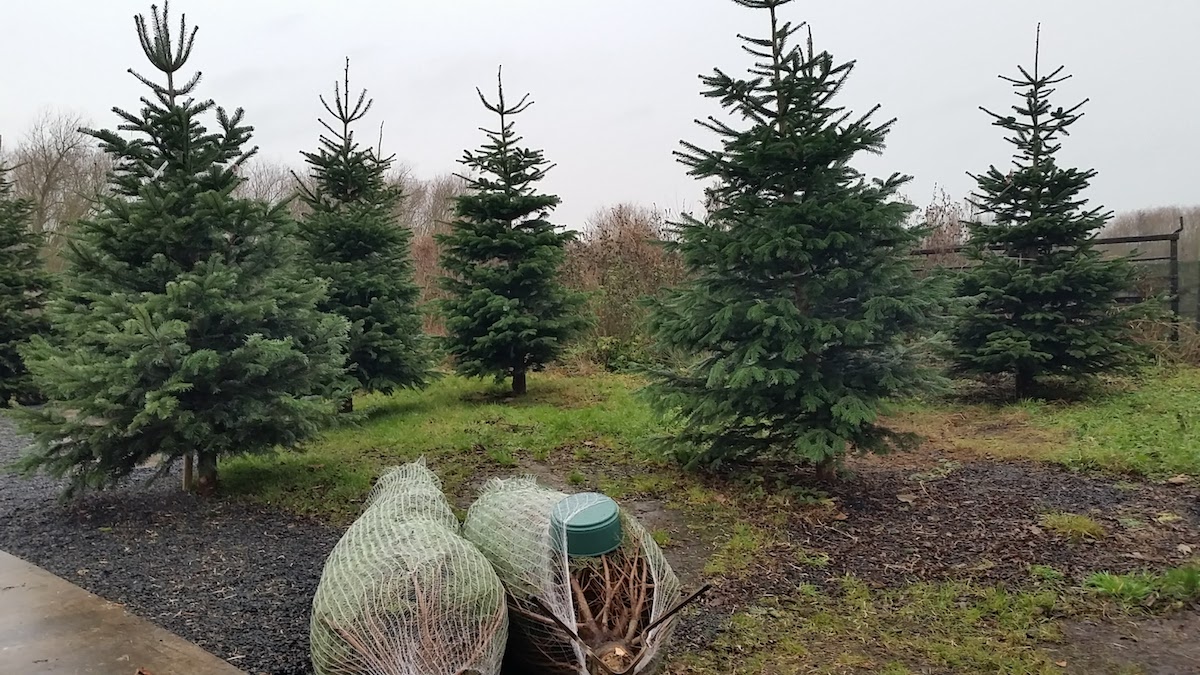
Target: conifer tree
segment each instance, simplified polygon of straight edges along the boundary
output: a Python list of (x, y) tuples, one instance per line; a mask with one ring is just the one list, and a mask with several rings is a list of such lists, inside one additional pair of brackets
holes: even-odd
[(1018, 66), (1018, 77), (1000, 77), (1012, 85), (1021, 101), (1008, 116), (985, 110), (1016, 148), (1013, 164), (1008, 170), (992, 166), (983, 175), (972, 175), (979, 187), (970, 200), (983, 213), (995, 216), (986, 222), (969, 223), (969, 257), (978, 263), (962, 275), (958, 295), (969, 300), (951, 334), (958, 370), (971, 374), (1013, 374), (1018, 397), (1029, 396), (1043, 376), (1060, 376), (1080, 381), (1093, 374), (1123, 369), (1135, 363), (1140, 351), (1128, 330), (1131, 314), (1144, 308), (1119, 305), (1118, 296), (1132, 288), (1135, 270), (1126, 258), (1104, 259), (1091, 241), (1112, 214), (1099, 208), (1087, 208), (1083, 193), (1097, 172), (1059, 166), (1057, 157), (1068, 128), (1080, 119), (1085, 101), (1070, 107), (1055, 106), (1050, 99), (1057, 85), (1069, 79), (1062, 66), (1047, 74), (1041, 70), (1036, 51), (1032, 71)]
[[(351, 372), (363, 390), (390, 393), (399, 388), (420, 388), (430, 380), (432, 365), (417, 305), (421, 291), (415, 282), (410, 250), (411, 231), (397, 222), (396, 208), (404, 197), (399, 187), (388, 183), (387, 174), (394, 157), (380, 157), (374, 149), (359, 146), (351, 126), (366, 116), (372, 105), (364, 89), (353, 104), (349, 92), (349, 62), (347, 58), (344, 82), (335, 86), (333, 106), (320, 96), (323, 107), (335, 119), (332, 123), (320, 121), (330, 135), (321, 135), (318, 151), (303, 153), (310, 168), (311, 187), (298, 179), (303, 203), (309, 208), (300, 225), (306, 248), (306, 266), (315, 276), (329, 280), (329, 297), (322, 305), (322, 310), (339, 314), (350, 322), (348, 357)], [(352, 409), (352, 398), (346, 398), (344, 409)]]
[[(28, 367), (49, 401), (41, 410), (23, 410), (23, 422), (35, 440), (33, 450), (17, 466), (69, 478), (68, 495), (81, 488), (101, 488), (116, 483), (139, 466), (158, 458), (161, 476), (184, 459), (185, 486), (206, 495), (216, 489), (219, 457), (268, 450), (307, 439), (336, 414), (339, 381), (345, 377), (346, 320), (316, 309), (326, 290), (322, 282), (306, 279), (290, 262), (299, 253), (294, 226), (283, 207), (235, 197), (239, 168), (256, 150), (243, 151), (252, 134), (240, 108), (230, 115), (212, 101), (193, 99), (201, 74), (185, 79), (181, 73), (191, 54), (196, 34), (182, 18), (174, 36), (165, 3), (161, 13), (152, 5), (153, 22), (138, 14), (134, 20), (143, 53), (162, 77), (157, 81), (130, 71), (150, 90), (138, 115), (114, 107), (124, 135), (112, 130), (86, 130), (114, 160), (111, 194), (102, 197), (97, 215), (79, 223), (69, 249), (61, 293), (48, 305), (52, 339), (34, 339), (25, 356)], [(203, 118), (215, 109), (216, 129), (207, 128)], [(197, 463), (196, 483), (191, 485), (191, 457)]]
[(770, 18), (770, 35), (764, 38), (742, 37), (745, 49), (760, 60), (743, 80), (719, 70), (702, 78), (706, 93), (746, 121), (741, 129), (711, 117), (698, 124), (720, 136), (721, 148), (709, 150), (686, 141), (676, 154), (692, 175), (716, 185), (708, 190), (709, 213), (701, 220), (687, 214), (676, 224), (677, 238), (668, 245), (681, 254), (691, 280), (652, 304), (651, 332), (661, 346), (698, 357), (688, 368), (657, 371), (647, 391), (661, 412), (678, 418), (680, 432), (669, 440), (679, 459), (690, 466), (764, 458), (816, 465), (822, 478), (832, 478), (842, 456), (849, 450), (884, 451), (895, 437), (877, 423), (881, 400), (932, 383), (915, 357), (912, 336), (931, 320), (937, 303), (915, 277), (908, 253), (921, 234), (905, 224), (912, 207), (897, 198), (906, 176), (869, 181), (850, 164), (859, 153), (880, 153), (893, 122), (873, 123), (877, 106), (857, 117), (834, 101), (855, 67), (814, 49), (810, 31), (805, 45), (790, 44), (802, 26), (783, 21), (779, 11), (791, 0), (733, 0)]
[(473, 177), (461, 177), (468, 182), (468, 193), (455, 199), (455, 216), (450, 233), (437, 237), (442, 247), (442, 267), (451, 274), (441, 281), (451, 295), (443, 304), (448, 335), (447, 344), (458, 372), (470, 376), (494, 375), (498, 381), (511, 377), (513, 394), (526, 394), (528, 372), (542, 369), (560, 354), (566, 342), (587, 323), (581, 316), (583, 296), (565, 288), (557, 276), (565, 255), (564, 245), (574, 236), (547, 220), (549, 211), (560, 203), (559, 197), (537, 192), (536, 185), (549, 169), (541, 151), (522, 147), (511, 118), (527, 109), (532, 104), (527, 95), (514, 105), (507, 104), (501, 80), (498, 102), (493, 104), (477, 89), (484, 106), (500, 118), (497, 130), (483, 129), (489, 141), (476, 152), (467, 151), (461, 162), (479, 173)]
[(30, 200), (14, 197), (12, 183), (8, 178), (8, 168), (0, 165), (0, 406), (7, 406), (13, 400), (20, 404), (36, 403), (40, 398), (20, 354), (20, 348), (34, 335), (44, 333), (47, 329), (42, 309), (52, 281), (39, 254), (42, 237), (30, 229), (30, 219), (35, 206)]

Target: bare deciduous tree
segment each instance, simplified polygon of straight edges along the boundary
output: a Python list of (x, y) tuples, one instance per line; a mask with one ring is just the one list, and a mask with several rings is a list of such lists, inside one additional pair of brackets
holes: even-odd
[[(414, 266), (415, 279), (422, 290), (421, 303), (429, 303), (442, 298), (446, 295), (438, 282), (445, 272), (440, 265), (440, 248), (435, 238), (437, 234), (448, 231), (450, 222), (454, 216), (454, 198), (464, 193), (467, 183), (451, 173), (424, 180), (417, 178), (407, 169), (393, 175), (393, 181), (400, 184), (406, 196), (399, 206), (397, 221), (401, 226), (410, 228), (413, 232), (411, 250)], [(439, 335), (444, 333), (440, 314), (434, 311), (431, 305), (426, 304), (424, 329), (427, 333)]]
[[(1143, 209), (1119, 214), (1107, 224), (1100, 236), (1107, 237), (1128, 236), (1171, 233), (1180, 228), (1182, 218), (1183, 231), (1181, 235), (1180, 250), (1180, 259), (1185, 262), (1196, 261), (1200, 255), (1200, 206), (1187, 207), (1172, 206)], [(1133, 249), (1136, 245), (1129, 245), (1123, 249)], [(1137, 246), (1144, 249), (1147, 245), (1142, 244)], [(1157, 251), (1153, 255), (1164, 255)]]
[[(254, 159), (241, 167), (239, 172), (242, 182), (235, 190), (235, 195), (242, 198), (263, 201), (273, 205), (278, 204), (294, 196), (298, 188), (291, 167), (281, 163), (258, 159)], [(294, 211), (298, 208), (299, 200), (293, 200), (288, 206)]]
[(401, 186), (406, 196), (399, 206), (398, 222), (412, 230), (416, 236), (431, 235), (448, 230), (450, 221), (454, 218), (454, 198), (463, 193), (466, 188), (466, 182), (454, 174), (443, 174), (428, 180), (420, 180), (407, 171), (397, 175), (393, 180)]
[(13, 176), (16, 195), (33, 200), (35, 207), (31, 227), (45, 236), (47, 264), (53, 270), (61, 267), (60, 253), (72, 224), (92, 212), (98, 197), (105, 188), (110, 165), (107, 156), (102, 153), (91, 138), (79, 131), (87, 122), (77, 114), (47, 110), (40, 114), (14, 150), (10, 159), (14, 167)]

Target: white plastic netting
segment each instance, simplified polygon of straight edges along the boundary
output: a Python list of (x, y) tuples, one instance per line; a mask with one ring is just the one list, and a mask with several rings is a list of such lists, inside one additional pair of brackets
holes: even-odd
[[(510, 594), (511, 639), (507, 659), (523, 672), (551, 675), (588, 675), (604, 671), (588, 659), (585, 652), (546, 615), (547, 609), (591, 648), (596, 657), (614, 672), (622, 672), (640, 657), (633, 672), (644, 675), (659, 671), (674, 627), (674, 617), (645, 634), (645, 629), (674, 607), (681, 597), (680, 583), (650, 533), (633, 517), (621, 509), (622, 543), (616, 551), (596, 558), (574, 558), (567, 556), (566, 532), (552, 533), (551, 520), (554, 507), (568, 495), (542, 486), (530, 477), (491, 480), (469, 510), (462, 532), (491, 562)], [(578, 503), (579, 511), (597, 502), (584, 499)]]
[(312, 662), (317, 675), (497, 675), (501, 668), (509, 627), (504, 588), (486, 558), (459, 534), (459, 523), (442, 492), (440, 480), (420, 461), (385, 471), (368, 497), (366, 509), (344, 534), (327, 559), (313, 600), (310, 633)]

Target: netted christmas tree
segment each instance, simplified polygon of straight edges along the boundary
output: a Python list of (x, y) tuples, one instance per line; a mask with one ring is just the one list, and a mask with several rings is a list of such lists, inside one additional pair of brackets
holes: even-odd
[[(431, 378), (431, 361), (417, 305), (420, 291), (415, 282), (410, 251), (411, 231), (397, 222), (396, 208), (404, 197), (400, 188), (386, 180), (393, 157), (381, 157), (375, 149), (359, 146), (351, 126), (365, 117), (372, 105), (364, 89), (355, 101), (349, 97), (349, 63), (347, 59), (344, 82), (335, 88), (333, 105), (322, 96), (320, 100), (334, 121), (320, 121), (330, 136), (321, 135), (318, 151), (303, 153), (310, 168), (310, 181), (299, 181), (302, 201), (308, 208), (300, 227), (306, 246), (305, 266), (317, 277), (329, 280), (329, 296), (321, 309), (344, 316), (351, 324), (348, 349), (350, 370), (363, 390), (390, 393), (399, 388), (420, 388)], [(352, 399), (346, 398), (345, 408), (352, 408)]]
[(422, 460), (386, 470), (368, 496), (365, 510), (348, 528), (326, 560), (314, 597), (310, 619), (310, 640), (313, 668), (318, 675), (499, 675), (510, 625), (504, 586), (483, 554), (460, 535), (460, 524), (441, 489), (441, 482)]
[(42, 309), (52, 281), (39, 253), (44, 238), (30, 229), (30, 218), (35, 205), (29, 200), (14, 196), (8, 168), (0, 164), (0, 406), (8, 406), (14, 399), (19, 405), (37, 402), (40, 397), (21, 356), (20, 349), (34, 335), (43, 333), (48, 329)]
[(888, 397), (913, 391), (930, 381), (916, 356), (918, 332), (931, 320), (937, 307), (934, 297), (915, 277), (909, 251), (922, 234), (905, 226), (912, 207), (897, 198), (906, 176), (869, 181), (850, 164), (861, 153), (880, 153), (893, 122), (872, 122), (878, 106), (857, 117), (835, 101), (855, 66), (814, 49), (810, 31), (806, 44), (790, 43), (803, 27), (783, 21), (778, 13), (789, 0), (734, 0), (769, 17), (771, 33), (765, 38), (743, 37), (744, 48), (760, 60), (743, 80), (718, 70), (702, 79), (710, 96), (746, 122), (741, 129), (713, 118), (699, 123), (722, 138), (720, 149), (708, 150), (686, 141), (678, 156), (694, 176), (716, 184), (709, 191), (710, 213), (702, 220), (686, 215), (677, 225), (677, 239), (668, 245), (682, 255), (691, 280), (653, 305), (650, 329), (661, 346), (698, 357), (686, 369), (657, 371), (648, 390), (660, 410), (679, 417), (679, 433), (669, 440), (680, 459), (690, 465), (759, 458), (816, 464), (823, 476), (830, 478), (846, 451), (885, 451), (894, 436), (877, 423), (880, 405)]
[(586, 324), (581, 315), (582, 296), (565, 288), (559, 279), (559, 269), (565, 257), (565, 245), (573, 235), (547, 220), (549, 211), (560, 203), (559, 197), (538, 193), (535, 186), (550, 169), (541, 151), (522, 147), (511, 118), (531, 106), (527, 95), (514, 105), (507, 104), (501, 82), (497, 104), (491, 103), (479, 92), (482, 103), (500, 118), (498, 130), (483, 130), (490, 140), (477, 152), (467, 152), (461, 162), (479, 173), (463, 179), (468, 182), (469, 193), (456, 198), (456, 217), (448, 234), (439, 235), (442, 267), (449, 273), (442, 283), (451, 296), (442, 303), (448, 335), (447, 345), (458, 372), (470, 376), (494, 376), (499, 380), (511, 377), (514, 394), (525, 394), (528, 372), (542, 369), (561, 353), (567, 341)]
[[(144, 55), (161, 75), (161, 82), (133, 73), (150, 91), (138, 115), (114, 108), (122, 123), (117, 130), (88, 131), (114, 160), (111, 194), (102, 197), (97, 215), (79, 223), (69, 248), (61, 293), (47, 306), (52, 338), (34, 340), (26, 353), (26, 364), (49, 401), (43, 409), (23, 411), (22, 419), (35, 444), (20, 466), (69, 477), (70, 489), (111, 485), (146, 463), (157, 462), (162, 472), (194, 455), (198, 465), (198, 492), (215, 490), (219, 457), (289, 446), (311, 436), (336, 415), (337, 402), (345, 395), (335, 387), (345, 376), (346, 320), (317, 310), (326, 290), (322, 282), (306, 279), (290, 262), (299, 254), (294, 225), (283, 208), (232, 196), (239, 183), (237, 170), (255, 152), (242, 150), (252, 135), (240, 109), (230, 115), (210, 101), (193, 99), (201, 75), (186, 79), (180, 74), (192, 52), (196, 32), (181, 19), (178, 36), (172, 36), (166, 4), (160, 14), (154, 5), (152, 23), (139, 15), (134, 19)], [(207, 128), (202, 118), (215, 109), (216, 129)]]
[(1099, 208), (1088, 208), (1082, 195), (1096, 171), (1061, 167), (1057, 160), (1062, 138), (1080, 118), (1084, 101), (1066, 109), (1050, 102), (1056, 86), (1069, 78), (1060, 67), (1047, 74), (1041, 71), (1036, 52), (1032, 71), (1019, 66), (1017, 78), (1001, 77), (1012, 85), (1021, 101), (1009, 116), (986, 111), (1009, 135), (1006, 139), (1016, 147), (1013, 165), (1005, 170), (992, 165), (986, 173), (974, 177), (979, 187), (970, 200), (981, 212), (994, 218), (969, 224), (969, 257), (977, 263), (962, 275), (957, 295), (970, 300), (951, 333), (958, 371), (976, 374), (1012, 374), (1018, 397), (1029, 396), (1044, 376), (1059, 376), (1078, 381), (1098, 373), (1120, 371), (1136, 363), (1141, 350), (1130, 334), (1130, 320), (1150, 307), (1120, 304), (1117, 298), (1133, 289), (1136, 272), (1127, 258), (1104, 258), (1092, 240), (1112, 215)]

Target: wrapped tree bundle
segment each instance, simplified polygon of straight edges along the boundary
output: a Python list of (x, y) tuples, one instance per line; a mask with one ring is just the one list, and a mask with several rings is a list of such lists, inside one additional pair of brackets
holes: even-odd
[(310, 634), (312, 660), (316, 675), (495, 675), (500, 672), (508, 631), (508, 617), (503, 586), (486, 558), (459, 534), (459, 523), (441, 490), (440, 481), (421, 461), (386, 471), (369, 495), (366, 509), (344, 534), (328, 557), (313, 601)]
[(659, 670), (674, 627), (673, 616), (681, 595), (679, 581), (651, 536), (639, 522), (602, 494), (567, 495), (541, 486), (532, 478), (492, 479), (469, 510), (462, 532), (493, 564), (508, 593), (511, 624), (507, 660), (516, 672), (543, 675), (585, 675), (615, 673), (649, 674)]

